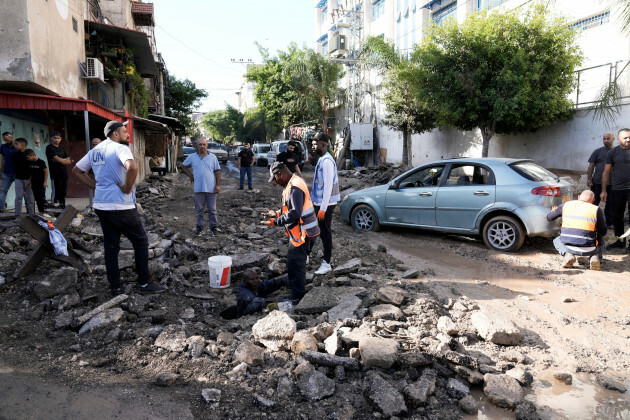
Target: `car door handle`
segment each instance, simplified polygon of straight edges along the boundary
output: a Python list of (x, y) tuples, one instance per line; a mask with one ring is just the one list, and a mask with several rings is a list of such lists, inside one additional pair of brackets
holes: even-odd
[(423, 192), (419, 193), (419, 196), (432, 196), (432, 193), (430, 192)]
[(481, 196), (486, 196), (490, 195), (490, 193), (486, 191), (478, 191), (474, 192), (474, 195)]

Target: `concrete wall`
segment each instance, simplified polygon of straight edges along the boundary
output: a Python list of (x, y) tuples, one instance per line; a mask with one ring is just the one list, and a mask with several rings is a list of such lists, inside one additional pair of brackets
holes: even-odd
[[(602, 135), (608, 131), (613, 131), (616, 137), (617, 131), (627, 125), (630, 120), (630, 105), (623, 105), (619, 116), (615, 124), (609, 126), (601, 121), (593, 120), (593, 113), (585, 110), (578, 111), (572, 120), (557, 123), (534, 132), (514, 136), (496, 135), (490, 140), (489, 157), (525, 158), (530, 159), (545, 167), (582, 172), (585, 172), (588, 166), (587, 160), (594, 149), (602, 146)], [(481, 157), (481, 137), (478, 130), (464, 132), (452, 129), (436, 130), (430, 132), (412, 136), (412, 145), (413, 165), (417, 165), (435, 160), (457, 157)], [(386, 127), (379, 127), (381, 147), (387, 149), (387, 162), (402, 163), (402, 136), (399, 132), (391, 130)]]
[[(27, 139), (28, 143), (27, 148), (33, 149), (38, 157), (45, 161), (47, 166), (48, 165), (45, 153), (45, 149), (49, 142), (48, 133), (49, 135), (49, 128), (47, 124), (29, 121), (18, 118), (0, 114), (0, 132), (9, 131), (14, 133), (14, 139), (22, 137)], [(6, 204), (8, 209), (14, 209), (15, 193), (15, 188), (13, 184), (8, 193)], [(49, 178), (48, 183), (48, 187), (46, 191), (46, 197), (49, 201), (52, 191), (52, 184)], [(39, 139), (39, 147), (37, 146), (36, 139)]]
[(0, 81), (32, 82), (32, 76), (30, 41), (29, 26), (29, 21), (26, 0), (14, 2), (11, 7), (3, 6), (0, 15)]
[(131, 10), (131, 0), (100, 0), (100, 6), (103, 13), (111, 22), (110, 24), (121, 27), (136, 30)]
[[(79, 0), (28, 0), (28, 29), (30, 33), (30, 45), (33, 82), (59, 95), (67, 97), (86, 97), (86, 86), (85, 79), (81, 79), (79, 63), (85, 62), (85, 54), (83, 20), (85, 1)], [(77, 32), (73, 28), (73, 18), (76, 22)], [(24, 0), (20, 0), (15, 3), (20, 3)]]

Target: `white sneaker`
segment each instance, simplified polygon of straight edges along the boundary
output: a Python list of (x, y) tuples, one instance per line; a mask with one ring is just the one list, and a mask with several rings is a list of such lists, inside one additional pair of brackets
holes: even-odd
[(327, 262), (324, 260), (323, 260), (321, 265), (319, 268), (314, 274), (318, 275), (322, 275), (332, 271), (331, 265)]
[(306, 264), (308, 265), (310, 260), (310, 258), (311, 257), (307, 256)]

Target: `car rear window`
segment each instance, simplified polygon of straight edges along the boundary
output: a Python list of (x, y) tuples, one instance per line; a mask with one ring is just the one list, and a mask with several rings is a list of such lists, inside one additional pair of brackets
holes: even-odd
[(195, 152), (195, 149), (192, 147), (183, 147), (183, 153), (186, 154), (191, 154)]
[(539, 182), (552, 181), (557, 181), (557, 176), (552, 173), (544, 168), (532, 162), (525, 161), (523, 162), (516, 162), (509, 165), (512, 169), (520, 175), (527, 179), (531, 181)]

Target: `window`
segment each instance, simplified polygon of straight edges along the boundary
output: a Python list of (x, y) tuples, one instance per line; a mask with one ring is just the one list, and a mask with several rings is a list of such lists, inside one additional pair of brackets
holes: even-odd
[(327, 55), (328, 53), (328, 41), (327, 41), (322, 44), (322, 55)]
[(543, 182), (544, 181), (557, 181), (558, 177), (549, 171), (532, 162), (528, 161), (523, 161), (519, 162), (516, 162), (509, 165), (512, 169), (520, 175), (527, 179), (531, 181)]
[(446, 186), (456, 186), (479, 185), (485, 185), (494, 183), (490, 172), (484, 167), (473, 165), (462, 165), (460, 166), (453, 166), (446, 181)]
[(455, 1), (444, 7), (434, 12), (432, 17), (435, 23), (439, 23), (445, 19), (456, 16), (457, 6), (457, 2)]
[(570, 26), (578, 31), (582, 31), (603, 25), (605, 23), (609, 22), (610, 11), (578, 21), (571, 25)]
[(321, 9), (320, 21), (323, 22), (326, 20), (327, 10), (328, 9), (327, 6), (326, 6)]
[(76, 20), (73, 16), (72, 19), (72, 23), (73, 29), (77, 34), (78, 32), (78, 23), (77, 18)]
[(443, 165), (438, 166), (431, 166), (423, 168), (411, 174), (399, 182), (398, 189), (409, 188), (413, 188), (433, 186), (437, 186), (444, 169)]
[(477, 10), (481, 10), (485, 9), (489, 10), (507, 2), (508, 0), (476, 0), (476, 8)]
[(374, 21), (384, 15), (385, 11), (385, 0), (377, 0), (372, 3), (371, 16), (371, 20)]

